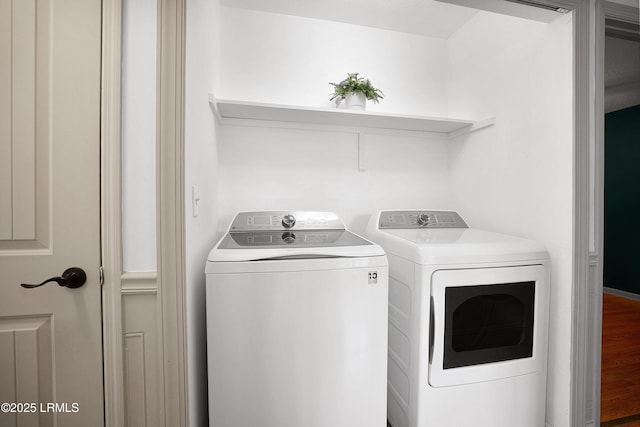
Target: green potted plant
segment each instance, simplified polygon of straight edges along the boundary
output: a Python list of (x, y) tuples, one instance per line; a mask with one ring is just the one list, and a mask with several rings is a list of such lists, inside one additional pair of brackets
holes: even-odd
[(334, 91), (329, 101), (336, 101), (336, 106), (344, 99), (348, 109), (364, 110), (366, 105), (366, 100), (370, 100), (377, 104), (383, 97), (382, 91), (374, 87), (368, 79), (359, 76), (359, 73), (349, 73), (347, 78), (338, 83), (329, 83), (334, 87)]

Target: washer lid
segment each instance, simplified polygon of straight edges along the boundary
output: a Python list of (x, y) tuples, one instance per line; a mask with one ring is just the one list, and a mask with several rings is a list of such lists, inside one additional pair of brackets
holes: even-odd
[(384, 255), (384, 251), (377, 245), (345, 229), (341, 220), (334, 213), (320, 212), (304, 212), (270, 211), (268, 212), (242, 212), (237, 214), (228, 231), (209, 254), (208, 261), (243, 261), (277, 259), (302, 259), (326, 257), (360, 257)]

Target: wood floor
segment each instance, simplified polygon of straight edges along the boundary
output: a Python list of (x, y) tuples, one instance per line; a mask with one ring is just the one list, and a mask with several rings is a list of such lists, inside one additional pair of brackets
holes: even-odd
[(630, 427), (640, 427), (640, 302), (608, 294), (603, 294), (603, 330), (601, 394), (601, 427), (621, 426)]

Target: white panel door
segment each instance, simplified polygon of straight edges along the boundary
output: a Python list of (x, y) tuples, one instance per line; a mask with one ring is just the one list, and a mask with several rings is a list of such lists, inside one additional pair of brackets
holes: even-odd
[[(100, 262), (100, 165), (99, 161), (100, 107), (101, 0), (0, 0), (0, 405), (0, 425), (4, 427), (23, 426), (99, 426), (104, 424), (102, 375), (101, 296), (98, 271)], [(54, 281), (32, 289), (24, 288), (20, 284), (37, 284), (48, 278), (59, 276), (70, 266), (85, 270), (88, 278), (82, 287), (70, 290)]]

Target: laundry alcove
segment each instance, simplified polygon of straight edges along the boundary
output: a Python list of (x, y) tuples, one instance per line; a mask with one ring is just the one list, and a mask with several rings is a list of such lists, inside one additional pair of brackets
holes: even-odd
[[(457, 23), (455, 30), (439, 35), (419, 33), (402, 15), (395, 16), (395, 27), (353, 21), (352, 15), (330, 20), (319, 11), (330, 6), (308, 6), (307, 13), (285, 9), (286, 3), (272, 2), (279, 8), (268, 11), (262, 2), (236, 1), (195, 2), (187, 17), (186, 118), (186, 195), (196, 188), (200, 198), (198, 217), (192, 216), (190, 199), (186, 204), (187, 276), (190, 412), (192, 420), (203, 420), (206, 412), (203, 309), (204, 279), (202, 271), (207, 252), (238, 210), (295, 209), (336, 211), (351, 230), (362, 232), (370, 215), (379, 209), (422, 207), (445, 208), (461, 212), (474, 226), (543, 241), (552, 257), (550, 350), (547, 419), (552, 425), (569, 425), (569, 375), (571, 319), (565, 314), (571, 299), (572, 161), (573, 121), (572, 14), (560, 15), (548, 23), (443, 4), (456, 20), (443, 13), (438, 20)], [(234, 105), (301, 106), (300, 110), (331, 109), (329, 81), (337, 81), (344, 73), (357, 71), (370, 78), (386, 95), (380, 103), (369, 105), (365, 114), (387, 116), (454, 117), (478, 123), (495, 116), (495, 124), (471, 132), (450, 135), (402, 129), (379, 131), (353, 124), (262, 123), (254, 116), (231, 121), (217, 120), (210, 107), (209, 93)], [(409, 12), (418, 2), (404, 1), (390, 11)], [(367, 144), (359, 146), (363, 134)]]

